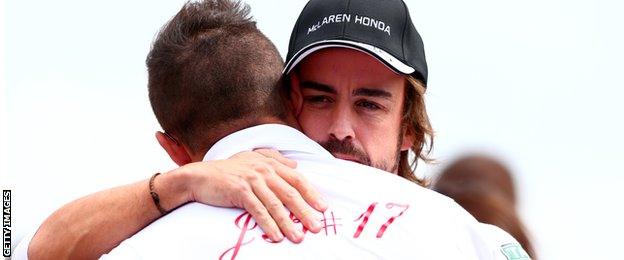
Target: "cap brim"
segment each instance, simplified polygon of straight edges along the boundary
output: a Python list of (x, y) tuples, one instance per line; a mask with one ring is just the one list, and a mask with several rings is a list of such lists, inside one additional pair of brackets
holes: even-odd
[(293, 57), (286, 65), (283, 71), (284, 75), (288, 74), (297, 64), (309, 55), (321, 49), (336, 47), (354, 49), (368, 54), (374, 57), (383, 63), (392, 70), (400, 74), (408, 75), (414, 73), (415, 69), (407, 65), (394, 57), (394, 56), (383, 50), (374, 46), (364, 43), (346, 40), (326, 40), (313, 43), (303, 48), (293, 56)]

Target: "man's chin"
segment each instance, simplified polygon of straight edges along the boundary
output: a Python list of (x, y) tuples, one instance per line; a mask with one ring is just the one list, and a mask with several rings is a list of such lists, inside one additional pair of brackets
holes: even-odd
[(369, 165), (362, 162), (362, 161), (352, 156), (341, 154), (333, 154), (336, 158), (348, 161), (354, 162), (360, 164)]

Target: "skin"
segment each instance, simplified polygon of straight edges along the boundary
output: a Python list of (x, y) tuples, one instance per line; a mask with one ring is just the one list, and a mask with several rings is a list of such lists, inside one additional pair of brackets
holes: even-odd
[[(289, 213), (282, 205), (286, 205), (306, 226), (312, 227), (311, 231), (315, 233), (320, 231), (321, 225), (315, 209), (309, 205), (314, 205), (318, 210), (323, 211), (328, 207), (318, 193), (303, 176), (295, 171), (296, 162), (286, 158), (274, 150), (262, 149), (251, 152), (243, 152), (235, 155), (226, 160), (220, 160), (207, 162), (211, 168), (209, 177), (204, 174), (197, 174), (205, 171), (206, 162), (201, 162), (202, 156), (195, 156), (186, 148), (162, 133), (157, 133), (157, 139), (165, 151), (170, 155), (171, 159), (180, 165), (189, 173), (186, 181), (190, 197), (189, 201), (195, 201), (214, 206), (244, 208), (256, 219), (258, 224), (262, 227), (273, 241), (280, 241), (284, 238), (279, 230), (284, 230), (287, 238), (292, 241), (298, 243), (302, 241), (303, 234), (290, 219)], [(264, 120), (264, 122), (275, 122), (272, 120)]]
[[(333, 139), (352, 149), (347, 152), (330, 149), (336, 157), (371, 165), (394, 173), (398, 151), (409, 149), (412, 138), (401, 129), (401, 118), (405, 83), (405, 79), (366, 54), (348, 49), (325, 49), (311, 55), (300, 65), (299, 74), (292, 74), (292, 107), (305, 134), (321, 144)], [(290, 218), (282, 203), (313, 233), (321, 230), (318, 212), (326, 210), (327, 204), (303, 176), (294, 170), (296, 163), (271, 150), (242, 152), (226, 160), (201, 162), (202, 156), (191, 152), (184, 144), (180, 144), (163, 133), (158, 131), (156, 138), (165, 151), (180, 167), (155, 178), (154, 186), (161, 199), (161, 204), (165, 209), (170, 210), (193, 201), (215, 206), (243, 208), (249, 212), (267, 235), (274, 241), (281, 241), (284, 237), (296, 243), (303, 241), (303, 235)], [(160, 217), (161, 213), (154, 206), (148, 190), (148, 179), (139, 182), (95, 193), (65, 205), (45, 220), (31, 241), (28, 251), (29, 259), (90, 259), (97, 258)], [(278, 119), (266, 118), (261, 123), (277, 123)], [(293, 115), (285, 124), (297, 126)], [(328, 88), (320, 89), (319, 84)]]
[[(280, 155), (276, 150), (261, 150), (242, 152), (224, 160), (202, 162), (184, 146), (168, 137), (163, 132), (157, 132), (156, 137), (163, 148), (180, 167), (159, 176), (154, 180), (155, 191), (159, 194), (161, 205), (168, 211), (190, 202), (198, 202), (213, 206), (244, 208), (252, 215), (259, 225), (272, 240), (281, 241), (285, 237), (296, 243), (303, 241), (303, 234), (293, 222), (282, 205), (286, 206), (311, 232), (318, 233), (321, 227), (317, 211), (323, 211), (328, 207), (322, 198), (303, 176), (294, 170), (297, 163)], [(139, 182), (109, 189), (83, 197), (64, 206), (49, 216), (39, 228), (29, 245), (28, 254), (29, 259), (95, 259), (108, 252), (120, 243), (160, 217), (161, 214), (155, 206), (149, 193), (148, 184), (149, 178)], [(264, 123), (275, 123), (274, 119)]]
[[(293, 103), (297, 110), (297, 117), (304, 133), (312, 139), (321, 144), (337, 158), (354, 161), (395, 173), (397, 172), (399, 151), (408, 150), (414, 138), (401, 128), (406, 81), (404, 76), (397, 74), (368, 54), (347, 48), (328, 48), (316, 52), (307, 57), (299, 66), (299, 70), (291, 75), (291, 85), (293, 89)], [(331, 143), (344, 144), (337, 147)]]

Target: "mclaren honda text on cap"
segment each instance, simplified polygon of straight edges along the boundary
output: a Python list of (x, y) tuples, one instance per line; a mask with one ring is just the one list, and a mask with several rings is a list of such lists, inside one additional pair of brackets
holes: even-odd
[(320, 49), (331, 47), (343, 47), (356, 49), (371, 54), (399, 74), (411, 75), (427, 83), (427, 67), (422, 39), (412, 23), (407, 7), (402, 0), (311, 0), (303, 9), (296, 23), (291, 35), (284, 74), (288, 74), (292, 68), (308, 55)]

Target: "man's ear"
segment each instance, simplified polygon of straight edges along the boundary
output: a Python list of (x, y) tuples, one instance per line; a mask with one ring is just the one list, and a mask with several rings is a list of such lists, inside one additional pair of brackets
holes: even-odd
[(184, 147), (177, 141), (168, 135), (163, 132), (159, 131), (155, 134), (157, 140), (161, 146), (167, 153), (170, 157), (178, 166), (182, 166), (191, 162), (192, 162), (191, 157)]
[(291, 89), (290, 90), (290, 99), (292, 108), (294, 112), (294, 116), (298, 118), (300, 113), (302, 109), (303, 101), (300, 85), (300, 81), (298, 73), (294, 70), (289, 77)]
[(405, 151), (409, 150), (412, 146), (414, 141), (414, 133), (408, 129), (406, 127), (406, 129), (402, 131), (403, 136), (402, 141), (403, 139), (401, 146), (401, 151)]

